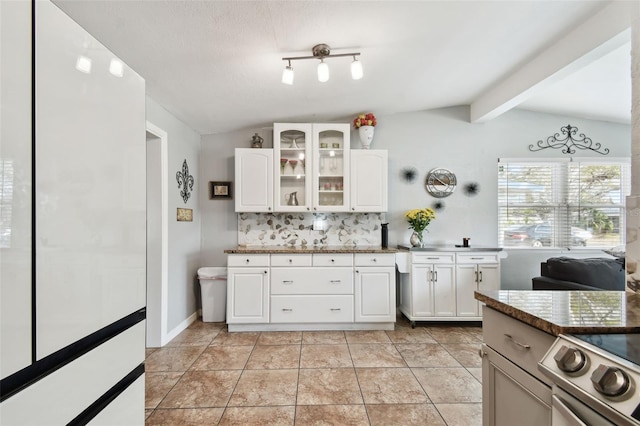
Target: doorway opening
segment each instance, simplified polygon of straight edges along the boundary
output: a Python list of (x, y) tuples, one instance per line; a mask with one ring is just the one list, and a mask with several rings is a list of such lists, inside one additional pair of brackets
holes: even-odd
[(147, 217), (147, 274), (146, 347), (161, 347), (168, 343), (167, 330), (168, 290), (168, 149), (168, 140), (167, 133), (158, 127), (147, 121), (146, 126), (146, 171), (147, 183), (146, 187)]

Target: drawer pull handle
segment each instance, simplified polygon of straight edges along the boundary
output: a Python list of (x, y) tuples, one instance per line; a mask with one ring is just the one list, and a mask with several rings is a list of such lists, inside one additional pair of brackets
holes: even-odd
[(331, 311), (341, 311), (341, 308), (330, 308)]
[(527, 350), (531, 348), (531, 346), (527, 344), (522, 343), (516, 340), (509, 334), (506, 334), (505, 332), (504, 336), (513, 342), (517, 345)]
[(335, 284), (341, 283), (341, 280), (330, 280), (330, 283)]
[(292, 310), (291, 308), (282, 308), (282, 311), (289, 312), (293, 311)]
[(437, 260), (441, 258), (437, 257), (427, 257), (427, 259), (432, 260)]
[(482, 257), (471, 257), (472, 260), (481, 260), (484, 258)]
[(283, 284), (293, 284), (294, 281), (292, 280), (283, 280), (283, 282), (282, 280)]

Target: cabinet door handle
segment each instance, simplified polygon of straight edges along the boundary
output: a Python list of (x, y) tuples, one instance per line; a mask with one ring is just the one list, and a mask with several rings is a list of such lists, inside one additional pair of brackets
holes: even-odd
[(294, 281), (292, 280), (283, 280), (282, 283), (285, 284), (293, 284)]
[(331, 311), (341, 311), (341, 308), (330, 308)]
[(482, 271), (480, 271), (479, 274), (479, 281), (477, 282), (482, 282), (483, 280), (482, 275)]
[(374, 258), (372, 260), (374, 263), (378, 261), (376, 260), (378, 259)]
[(265, 269), (264, 274), (267, 274), (269, 272), (266, 270)]
[(475, 282), (478, 283), (478, 273), (477, 271), (473, 272), (475, 273)]
[(311, 208), (307, 207), (307, 211), (311, 210), (309, 209)]
[(486, 352), (482, 350), (482, 349), (481, 347), (478, 351), (478, 354), (480, 358), (484, 358), (486, 356)]
[(334, 284), (341, 283), (341, 280), (330, 280), (330, 283)]
[(245, 259), (245, 261), (247, 264), (250, 263), (250, 259), (246, 258), (248, 259)]
[(335, 261), (335, 259), (331, 259), (331, 263), (334, 263)]
[(352, 211), (355, 211), (355, 208), (352, 207)]
[(509, 334), (506, 334), (505, 332), (504, 336), (508, 339), (510, 340), (517, 345), (527, 350), (531, 348), (531, 346), (527, 344), (522, 343), (516, 340)]
[(292, 263), (294, 261), (292, 259), (288, 259), (289, 263)]
[(437, 271), (434, 271), (435, 279), (434, 277), (434, 282), (437, 282), (438, 280), (438, 276)]
[(271, 207), (268, 207), (269, 212), (271, 209)]
[(294, 310), (290, 308), (282, 308), (282, 311), (287, 312), (291, 312)]

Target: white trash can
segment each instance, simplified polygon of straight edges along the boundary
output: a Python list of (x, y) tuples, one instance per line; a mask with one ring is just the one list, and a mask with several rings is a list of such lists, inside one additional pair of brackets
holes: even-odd
[(227, 272), (226, 267), (203, 267), (198, 269), (198, 277), (200, 284), (201, 290), (202, 322), (220, 322), (225, 321), (226, 313), (226, 304)]

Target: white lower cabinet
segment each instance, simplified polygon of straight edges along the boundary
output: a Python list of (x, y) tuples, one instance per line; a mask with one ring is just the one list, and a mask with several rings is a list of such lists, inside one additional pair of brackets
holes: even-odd
[[(387, 253), (365, 254), (340, 253), (334, 254), (314, 254), (229, 255), (227, 313), (227, 321), (230, 331), (273, 330), (365, 329), (392, 329), (395, 321), (395, 255)], [(246, 267), (247, 263), (253, 263), (255, 267)], [(267, 260), (255, 257), (265, 256)]]
[(396, 314), (395, 303), (395, 254), (355, 254), (355, 322), (394, 322)]
[(270, 286), (269, 255), (230, 255), (228, 259), (227, 284), (227, 324), (244, 324), (269, 323), (269, 302)]
[(476, 317), (481, 316), (481, 308), (482, 304), (475, 299), (474, 295), (474, 291), (479, 290), (498, 290), (500, 287), (500, 266), (497, 254), (456, 254), (456, 299), (457, 309), (456, 314), (460, 317)]
[(492, 252), (471, 253), (441, 252), (421, 252), (410, 252), (410, 279), (401, 281), (400, 296), (400, 310), (415, 326), (415, 321), (478, 321), (482, 319), (481, 305), (474, 297), (474, 290), (500, 289), (500, 267), (498, 255)]

